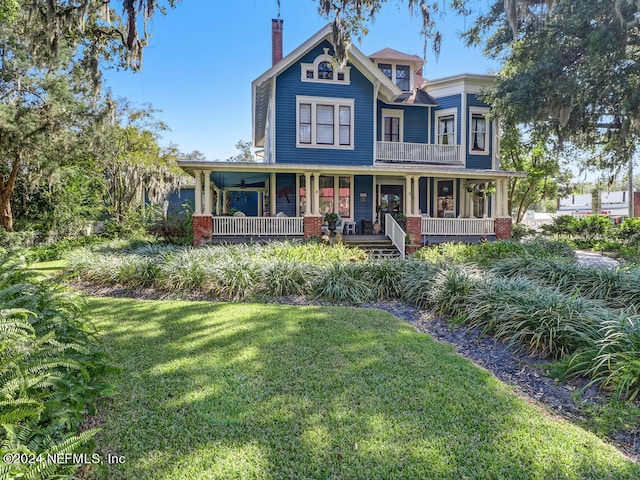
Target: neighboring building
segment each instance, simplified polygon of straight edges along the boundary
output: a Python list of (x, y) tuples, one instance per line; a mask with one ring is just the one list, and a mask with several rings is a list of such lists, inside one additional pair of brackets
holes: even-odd
[[(629, 216), (629, 191), (617, 191), (615, 192), (600, 192), (600, 214), (612, 218), (613, 220), (625, 218)], [(558, 206), (557, 216), (566, 215), (581, 217), (593, 215), (593, 198), (592, 194), (575, 194), (559, 199)], [(633, 196), (634, 200), (634, 216), (640, 216), (640, 192), (634, 192)]]
[[(252, 145), (261, 149), (262, 163), (184, 161), (179, 164), (196, 178), (194, 229), (195, 244), (206, 243), (224, 236), (308, 236), (321, 234), (322, 215), (328, 212), (338, 213), (351, 232), (368, 233), (373, 222), (404, 241), (404, 232), (398, 232), (394, 221), (387, 227), (387, 214), (403, 213), (407, 217), (406, 232), (423, 242), (482, 237), (509, 238), (512, 220), (507, 211), (507, 179), (525, 174), (501, 171), (498, 162), (499, 146), (497, 121), (490, 116), (490, 107), (479, 99), (478, 92), (493, 80), (487, 75), (464, 74), (435, 80), (423, 79), (422, 59), (387, 48), (368, 56), (351, 46), (347, 65), (340, 69), (333, 56), (331, 26), (325, 27), (282, 59), (282, 20), (273, 20), (273, 66), (252, 83)], [(232, 208), (240, 210), (245, 216), (224, 216)]]

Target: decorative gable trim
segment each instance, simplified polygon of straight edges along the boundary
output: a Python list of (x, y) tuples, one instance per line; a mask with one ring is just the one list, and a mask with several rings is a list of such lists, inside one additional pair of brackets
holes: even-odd
[[(351, 67), (347, 66), (339, 69), (338, 64), (333, 56), (329, 55), (329, 49), (324, 47), (324, 53), (320, 55), (311, 63), (301, 63), (301, 82), (324, 83), (350, 85), (350, 73)], [(323, 64), (328, 64), (331, 68), (332, 78), (322, 78), (324, 72), (326, 77), (326, 71), (322, 71)]]

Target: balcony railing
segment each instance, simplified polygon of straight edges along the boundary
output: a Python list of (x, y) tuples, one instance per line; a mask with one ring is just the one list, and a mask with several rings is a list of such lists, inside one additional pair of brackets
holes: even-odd
[(388, 163), (420, 163), (453, 166), (464, 166), (464, 159), (462, 158), (460, 145), (440, 145), (402, 142), (389, 142), (381, 141), (377, 143), (377, 161)]
[(304, 234), (304, 220), (300, 217), (213, 217), (212, 236), (296, 236)]
[(421, 223), (421, 229), (422, 235), (439, 235), (443, 236), (456, 235), (478, 235), (483, 236), (495, 234), (494, 225), (495, 220), (492, 218), (474, 219), (464, 218), (439, 218), (423, 217)]

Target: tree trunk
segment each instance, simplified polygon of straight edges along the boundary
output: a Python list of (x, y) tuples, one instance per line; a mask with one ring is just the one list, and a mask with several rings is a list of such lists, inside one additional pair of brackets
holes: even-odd
[(5, 228), (8, 232), (13, 230), (13, 216), (12, 212), (11, 201), (20, 164), (21, 164), (21, 155), (18, 155), (14, 161), (9, 176), (5, 183), (4, 175), (0, 173), (0, 226)]

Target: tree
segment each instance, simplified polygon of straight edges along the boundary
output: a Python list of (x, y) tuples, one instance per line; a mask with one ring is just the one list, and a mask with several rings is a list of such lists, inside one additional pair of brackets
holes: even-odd
[(549, 150), (543, 142), (524, 142), (519, 128), (512, 126), (507, 126), (501, 140), (501, 167), (513, 171), (522, 171), (527, 173), (527, 178), (514, 178), (510, 180), (508, 194), (508, 210), (512, 215), (515, 211), (516, 223), (519, 223), (530, 206), (544, 200), (557, 198), (558, 194), (565, 194), (564, 190), (561, 186), (567, 185), (570, 173), (560, 168), (558, 156)]
[(252, 151), (252, 142), (248, 141), (239, 140), (235, 145), (239, 152), (234, 156), (230, 157), (227, 161), (236, 162), (255, 162), (256, 160), (254, 155)]
[[(145, 25), (157, 9), (165, 10), (158, 0), (139, 1), (123, 0), (124, 17), (118, 16), (111, 5), (117, 2), (82, 0), (35, 0), (20, 2), (1, 0), (0, 15), (9, 20), (0, 25), (0, 225), (10, 231), (13, 227), (12, 201), (18, 179), (28, 173), (33, 163), (42, 158), (41, 151), (51, 139), (65, 131), (80, 131), (89, 122), (101, 120), (101, 112), (108, 111), (100, 103), (98, 92), (100, 81), (100, 65), (116, 65), (134, 69), (141, 68), (142, 52), (149, 36)], [(167, 0), (166, 5), (174, 6), (176, 0)], [(143, 32), (138, 31), (138, 23), (143, 24)]]

